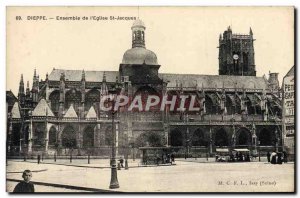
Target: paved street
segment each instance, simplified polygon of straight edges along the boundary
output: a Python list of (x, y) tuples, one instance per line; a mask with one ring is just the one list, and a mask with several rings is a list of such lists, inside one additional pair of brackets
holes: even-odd
[[(211, 157), (207, 163), (206, 159), (180, 159), (176, 160), (176, 165), (168, 166), (140, 167), (139, 160), (129, 161), (129, 170), (123, 170), (118, 171), (118, 177), (120, 188), (112, 191), (131, 192), (222, 192), (226, 191), (233, 192), (272, 192), (293, 191), (294, 185), (294, 164), (290, 163), (281, 165), (274, 165), (263, 162), (223, 163), (215, 163)], [(11, 192), (16, 184), (16, 179), (21, 179), (22, 171), (28, 169), (33, 171), (32, 182), (39, 182), (35, 186), (37, 192), (94, 192), (99, 189), (99, 192), (109, 190), (110, 176), (110, 168), (108, 167), (109, 159), (97, 159), (91, 160), (91, 164), (87, 164), (87, 160), (84, 159), (80, 160), (73, 160), (71, 164), (69, 160), (57, 160), (57, 164), (52, 160), (44, 160), (41, 164), (37, 164), (35, 160), (23, 162), (22, 160), (9, 160), (7, 164), (7, 191)]]

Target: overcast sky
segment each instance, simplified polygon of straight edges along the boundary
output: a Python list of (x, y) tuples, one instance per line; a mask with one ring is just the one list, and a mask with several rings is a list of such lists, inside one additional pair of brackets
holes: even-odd
[[(103, 20), (99, 21), (91, 20), (61, 21), (55, 20), (56, 16), (75, 16), (82, 17), (99, 16), (108, 17), (112, 16), (137, 17), (144, 21), (146, 28), (145, 38), (146, 42), (146, 48), (156, 53), (161, 73), (200, 74), (206, 74), (217, 75), (219, 67), (218, 62), (218, 43), (219, 35), (231, 25), (233, 33), (249, 34), (250, 26), (256, 40), (254, 44), (257, 76), (268, 75), (269, 71), (279, 73), (280, 84), (283, 77), (294, 64), (294, 10), (290, 7), (140, 7), (139, 12), (137, 7), (25, 7), (10, 7), (7, 11), (7, 90), (11, 90), (17, 95), (20, 77), (23, 72), (25, 84), (29, 79), (31, 88), (34, 68), (36, 68), (41, 80), (45, 78), (46, 72), (50, 74), (53, 68), (87, 70), (118, 70), (120, 64), (125, 51), (131, 47), (131, 30), (132, 20)], [(41, 21), (26, 20), (27, 16), (46, 16), (49, 20)], [(16, 16), (21, 16), (22, 20), (16, 20)]]

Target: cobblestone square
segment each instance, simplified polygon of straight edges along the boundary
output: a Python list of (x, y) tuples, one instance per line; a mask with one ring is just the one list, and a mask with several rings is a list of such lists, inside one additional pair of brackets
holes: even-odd
[[(213, 162), (213, 158), (210, 158), (208, 162), (204, 159), (180, 159), (176, 160), (176, 165), (168, 166), (157, 166), (141, 167), (138, 159), (134, 161), (129, 160), (129, 170), (118, 170), (118, 180), (121, 188), (111, 190), (119, 192), (292, 192), (294, 189), (294, 163), (290, 163), (279, 165), (273, 165), (266, 162), (222, 163)], [(39, 185), (35, 185), (36, 192), (102, 192), (112, 191), (109, 189), (110, 177), (109, 159), (101, 160), (92, 160), (88, 165), (86, 160), (73, 160), (72, 164), (65, 160), (57, 161), (55, 165), (53, 160), (44, 160), (41, 164), (37, 164), (36, 161), (27, 161), (9, 160), (7, 163), (7, 191), (11, 192), (16, 184), (16, 179), (21, 179), (21, 172), (26, 169), (30, 169), (33, 173), (32, 182), (40, 182)]]

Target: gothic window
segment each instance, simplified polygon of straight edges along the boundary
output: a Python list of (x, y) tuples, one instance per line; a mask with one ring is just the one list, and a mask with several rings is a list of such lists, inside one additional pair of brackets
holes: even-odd
[(40, 127), (37, 127), (34, 132), (34, 144), (37, 145), (43, 146), (44, 144), (45, 137), (44, 132), (44, 128), (43, 130), (41, 125)]
[(228, 114), (230, 115), (235, 113), (235, 99), (233, 95), (227, 95), (226, 104), (227, 114)]
[(58, 90), (55, 90), (57, 91), (53, 91), (50, 95), (49, 98), (52, 112), (56, 115), (58, 114), (59, 108), (59, 104), (60, 94)]
[(183, 136), (180, 130), (176, 129), (175, 129), (171, 131), (171, 146), (183, 146)]
[(217, 114), (218, 106), (218, 100), (216, 95), (212, 94), (206, 94), (205, 98), (206, 112), (208, 114)]
[(271, 131), (264, 128), (264, 129), (261, 130), (259, 134), (259, 139), (261, 147), (262, 146), (271, 146), (275, 145), (276, 141), (274, 140), (276, 140), (275, 133)]
[(237, 133), (237, 143), (235, 144), (240, 145), (250, 145), (252, 144), (251, 139), (251, 135), (250, 131), (244, 128), (240, 129)]
[(83, 147), (88, 148), (90, 148), (94, 146), (94, 131), (92, 127), (87, 127), (84, 132), (83, 135)]
[(57, 131), (56, 131), (55, 127), (51, 127), (49, 133), (49, 145), (55, 145), (56, 141), (56, 135)]
[(100, 101), (100, 92), (98, 90), (94, 89), (91, 90), (86, 94), (85, 99), (85, 111), (88, 111), (89, 110), (92, 105), (97, 113), (98, 105), (97, 105)]
[(65, 107), (66, 111), (71, 105), (72, 103), (73, 105), (73, 106), (76, 112), (77, 112), (77, 114), (79, 109), (78, 109), (81, 105), (81, 92), (79, 91), (75, 91), (77, 90), (73, 89), (71, 90), (66, 93), (65, 100)]
[(246, 72), (247, 72), (249, 68), (247, 67), (249, 66), (248, 53), (245, 53), (244, 51), (243, 56), (243, 71)]
[(194, 133), (192, 137), (192, 145), (195, 146), (207, 146), (208, 144), (208, 143), (207, 139), (206, 139), (203, 131), (199, 129), (197, 129)]
[(220, 147), (226, 146), (230, 145), (228, 143), (228, 136), (226, 131), (222, 128), (223, 129), (218, 130), (215, 135), (215, 146)]
[(66, 148), (75, 148), (76, 146), (76, 134), (74, 129), (72, 128), (74, 127), (69, 126), (67, 127), (66, 127), (62, 133), (62, 146)]
[(110, 126), (106, 128), (105, 133), (105, 145), (110, 146), (112, 145), (112, 139), (113, 141), (112, 132), (112, 126)]

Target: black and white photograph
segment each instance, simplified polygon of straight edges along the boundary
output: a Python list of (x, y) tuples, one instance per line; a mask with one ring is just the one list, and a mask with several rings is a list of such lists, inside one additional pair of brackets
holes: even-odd
[(205, 193), (295, 193), (295, 111), (295, 8), (291, 6), (205, 6), (131, 6), (127, 7), (83, 6), (6, 6), (6, 110), (6, 143), (6, 192), (12, 193)]

